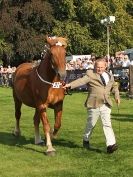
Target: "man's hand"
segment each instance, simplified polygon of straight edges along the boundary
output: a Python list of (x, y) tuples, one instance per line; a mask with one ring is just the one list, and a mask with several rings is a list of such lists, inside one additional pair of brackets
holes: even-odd
[(64, 90), (65, 90), (65, 94), (68, 95), (72, 95), (71, 91), (70, 93), (71, 89), (71, 85), (69, 84), (67, 84), (63, 86)]
[(65, 90), (71, 88), (71, 85), (69, 84), (64, 85), (63, 87)]
[(120, 103), (120, 98), (115, 99), (116, 102), (119, 107)]

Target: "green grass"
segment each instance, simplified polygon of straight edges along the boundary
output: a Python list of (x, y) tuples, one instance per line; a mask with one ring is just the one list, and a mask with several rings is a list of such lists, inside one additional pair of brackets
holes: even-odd
[[(14, 112), (14, 105), (12, 95), (12, 90), (9, 88), (0, 88), (0, 177), (132, 177), (133, 175), (133, 99), (127, 99), (123, 93), (119, 113), (115, 104), (112, 110), (112, 122), (115, 133), (119, 147), (119, 150), (112, 154), (106, 154), (106, 150), (105, 141), (101, 124), (100, 119), (98, 122), (94, 131), (92, 135), (91, 141), (91, 145), (95, 148), (93, 151), (86, 150), (82, 148), (82, 137), (86, 121), (87, 114), (83, 104), (86, 98), (87, 94), (85, 93), (73, 93), (72, 96), (65, 96), (62, 124), (59, 134), (58, 139), (53, 141), (54, 146), (57, 152), (55, 157), (49, 157), (43, 154), (47, 147), (43, 147), (34, 145), (34, 132), (33, 119), (34, 109), (24, 106), (22, 108), (21, 130), (22, 134), (20, 138), (16, 138), (11, 135), (15, 123)], [(53, 125), (53, 111), (48, 109), (48, 115), (52, 127)], [(43, 136), (42, 125), (40, 127), (42, 136)], [(98, 151), (94, 150), (98, 148)]]

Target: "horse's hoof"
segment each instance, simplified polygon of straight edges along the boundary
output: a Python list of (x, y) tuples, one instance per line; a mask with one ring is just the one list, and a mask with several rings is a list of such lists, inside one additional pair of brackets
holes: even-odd
[(34, 144), (40, 146), (45, 146), (45, 142), (43, 140), (42, 142), (36, 143)]
[(20, 136), (20, 132), (12, 131), (12, 135), (16, 137), (19, 137)]
[(58, 139), (58, 134), (56, 133), (57, 134), (53, 134), (53, 139)]
[(48, 151), (44, 153), (46, 154), (44, 155), (51, 156), (55, 156), (56, 152), (55, 154), (55, 151)]

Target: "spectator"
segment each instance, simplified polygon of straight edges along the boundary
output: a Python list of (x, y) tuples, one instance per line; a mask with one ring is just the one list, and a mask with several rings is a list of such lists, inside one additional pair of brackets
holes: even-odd
[(122, 57), (118, 57), (117, 56), (116, 61), (114, 64), (115, 67), (121, 67), (123, 62), (123, 57), (121, 56)]
[(130, 65), (133, 65), (133, 60), (131, 60)]
[(94, 69), (94, 65), (91, 59), (88, 61), (88, 65), (86, 69)]
[(10, 86), (11, 88), (12, 84), (12, 75), (13, 71), (11, 67), (12, 66), (8, 66), (7, 71), (8, 82), (8, 86)]
[(114, 56), (111, 56), (109, 62), (110, 60), (110, 68), (112, 68), (116, 65), (115, 64), (116, 61)]
[(130, 63), (130, 61), (128, 55), (124, 55), (124, 58), (122, 63), (122, 67), (129, 67)]
[(2, 86), (4, 86), (8, 87), (8, 82), (7, 69), (8, 68), (4, 67), (2, 73)]

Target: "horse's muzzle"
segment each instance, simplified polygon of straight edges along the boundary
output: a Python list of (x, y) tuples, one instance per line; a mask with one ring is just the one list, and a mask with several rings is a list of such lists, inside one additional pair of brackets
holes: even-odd
[(65, 80), (67, 74), (66, 71), (59, 71), (58, 73), (60, 77), (60, 81), (61, 79), (62, 81)]

